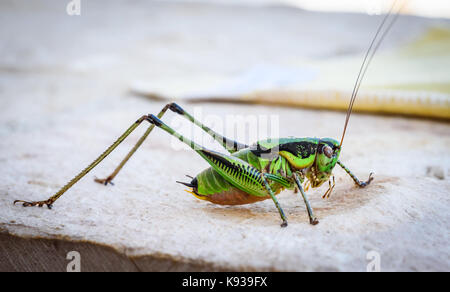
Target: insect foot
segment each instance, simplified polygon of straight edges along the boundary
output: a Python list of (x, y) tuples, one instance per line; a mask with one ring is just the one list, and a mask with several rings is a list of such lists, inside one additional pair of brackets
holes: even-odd
[(374, 179), (373, 174), (374, 173), (370, 173), (368, 180), (365, 182), (360, 182), (362, 183), (358, 186), (362, 187), (365, 187), (370, 184), (370, 182)]
[(103, 184), (106, 186), (109, 184), (114, 185), (114, 183), (112, 181), (113, 178), (112, 177), (108, 177), (104, 179), (95, 178), (94, 181), (98, 183)]
[(43, 205), (47, 205), (48, 209), (52, 209), (52, 207), (53, 201), (49, 200), (43, 201), (30, 202), (19, 200), (15, 200), (13, 204), (15, 205), (17, 203), (23, 203), (22, 206), (25, 207), (31, 207), (36, 206), (43, 207)]
[(320, 222), (316, 219), (318, 218), (314, 218), (310, 219), (310, 224), (312, 225), (316, 225)]
[(281, 226), (283, 228), (288, 226), (288, 222), (285, 220), (283, 220), (283, 224), (282, 222)]

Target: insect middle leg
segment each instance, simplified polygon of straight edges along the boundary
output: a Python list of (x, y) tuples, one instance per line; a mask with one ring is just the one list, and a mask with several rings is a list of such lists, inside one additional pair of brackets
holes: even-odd
[(287, 219), (285, 215), (283, 210), (279, 204), (273, 192), (273, 191), (267, 181), (261, 173), (261, 177), (263, 181), (264, 185), (269, 193), (277, 208), (279, 212), (281, 218), (283, 222), (282, 221), (281, 227), (287, 227), (288, 225)]
[[(175, 103), (169, 103), (163, 108), (157, 116), (160, 120), (168, 109), (184, 117), (193, 123), (198, 126), (211, 136), (225, 148), (228, 152), (232, 153), (244, 148), (249, 147), (246, 145), (227, 138), (219, 134), (200, 122), (178, 105)], [(128, 161), (137, 150), (143, 143), (156, 125), (153, 124), (152, 123), (143, 135), (131, 150), (119, 164), (111, 174), (104, 179), (100, 179), (96, 178), (95, 181), (99, 183), (107, 185), (108, 183), (112, 184), (112, 181)]]
[(296, 173), (294, 173), (294, 178), (298, 188), (299, 189), (301, 193), (305, 204), (307, 209), (308, 215), (310, 220), (310, 224), (315, 225), (319, 223), (319, 222), (316, 217), (315, 217), (312, 209), (308, 199), (303, 189), (301, 180), (298, 174)]

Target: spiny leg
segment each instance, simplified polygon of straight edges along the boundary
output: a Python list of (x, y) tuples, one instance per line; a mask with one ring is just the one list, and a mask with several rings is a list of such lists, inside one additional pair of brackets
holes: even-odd
[(351, 170), (346, 167), (342, 162), (338, 160), (337, 163), (349, 174), (356, 184), (360, 187), (364, 187), (370, 184), (370, 183), (373, 179), (372, 175), (374, 174), (372, 173), (370, 173), (368, 180), (364, 182), (361, 182), (351, 171)]
[(306, 206), (310, 221), (310, 224), (315, 225), (319, 223), (319, 222), (314, 215), (308, 199), (302, 187), (302, 183), (300, 178), (298, 174), (296, 173), (294, 173), (294, 178), (297, 185), (301, 193)]
[[(155, 126), (154, 124), (151, 124), (143, 135), (134, 146), (131, 150), (120, 163), (110, 175), (103, 179), (95, 178), (94, 181), (105, 185), (109, 184), (113, 185), (112, 181), (128, 161), (137, 150), (143, 143), (151, 132)], [(162, 117), (170, 107), (173, 104), (172, 103), (168, 104), (159, 112), (158, 117), (162, 119)]]
[[(281, 224), (282, 228), (287, 226), (287, 221), (286, 217), (265, 177), (267, 174), (263, 174), (246, 162), (239, 159), (239, 158), (212, 151), (207, 149), (186, 138), (165, 124), (154, 115), (150, 115), (148, 119), (149, 121), (178, 139), (189, 146), (199, 154), (221, 175), (236, 187), (251, 194), (260, 195), (265, 195), (269, 194), (274, 202), (279, 212), (283, 223)], [(260, 192), (263, 187), (267, 190), (264, 193)]]
[(104, 159), (119, 145), (144, 121), (149, 117), (145, 115), (140, 118), (134, 123), (106, 150), (95, 160), (87, 167), (71, 180), (56, 193), (48, 199), (44, 201), (26, 202), (28, 201), (18, 200), (14, 201), (14, 204), (19, 203), (23, 203), (23, 207), (37, 206), (41, 207), (46, 204), (48, 208), (51, 209), (53, 203), (60, 197), (76, 183), (88, 173)]
[[(228, 151), (232, 153), (244, 148), (247, 148), (248, 146), (227, 138), (217, 133), (197, 120), (178, 105), (175, 103), (169, 103), (163, 108), (157, 116), (160, 120), (169, 108), (171, 111), (181, 115), (193, 123), (198, 126), (210, 135), (224, 147)], [(110, 175), (104, 179), (100, 179), (96, 178), (95, 181), (99, 183), (107, 185), (108, 183), (112, 184), (112, 181), (128, 161), (137, 150), (143, 143), (156, 125), (153, 124), (152, 123), (143, 135), (136, 144)]]

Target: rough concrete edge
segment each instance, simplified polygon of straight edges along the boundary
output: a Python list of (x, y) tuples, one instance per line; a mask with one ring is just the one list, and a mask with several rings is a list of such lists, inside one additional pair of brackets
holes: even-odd
[(67, 264), (71, 261), (66, 259), (68, 251), (78, 251), (81, 256), (81, 267), (82, 271), (100, 272), (115, 271), (165, 272), (218, 272), (233, 271), (237, 272), (272, 271), (276, 270), (258, 269), (247, 266), (234, 267), (221, 265), (203, 260), (194, 260), (162, 253), (156, 253), (149, 255), (129, 255), (112, 246), (91, 241), (74, 239), (64, 236), (46, 235), (42, 236), (24, 235), (17, 235), (1, 227), (6, 225), (0, 223), (0, 272), (25, 271), (29, 272), (34, 271), (67, 271)]

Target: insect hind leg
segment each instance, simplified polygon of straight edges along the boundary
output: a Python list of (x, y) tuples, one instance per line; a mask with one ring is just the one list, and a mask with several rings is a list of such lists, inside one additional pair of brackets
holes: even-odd
[[(135, 153), (143, 143), (152, 131), (156, 125), (152, 124), (147, 128), (146, 132), (141, 136), (141, 137), (138, 141), (125, 157), (110, 175), (103, 179), (95, 178), (94, 181), (101, 184), (104, 184), (105, 186), (109, 184), (113, 185), (112, 180), (114, 179), (124, 166)], [(161, 119), (168, 109), (170, 109), (173, 103), (168, 103), (170, 104), (165, 105), (158, 115), (159, 119), (160, 117)]]
[(242, 149), (250, 147), (247, 145), (243, 144), (231, 139), (225, 137), (209, 128), (209, 127), (197, 120), (191, 115), (178, 105), (175, 103), (171, 103), (170, 109), (174, 112), (181, 115), (199, 127), (225, 148), (229, 153), (233, 153)]
[[(244, 148), (247, 148), (248, 146), (225, 137), (212, 130), (197, 120), (177, 104), (172, 102), (165, 105), (165, 107), (161, 110), (157, 116), (160, 120), (169, 109), (173, 112), (178, 114), (182, 116), (191, 122), (198, 126), (218, 142), (228, 151), (232, 153)], [(124, 166), (135, 153), (143, 143), (152, 131), (156, 125), (151, 124), (143, 135), (110, 175), (103, 179), (95, 178), (95, 182), (106, 185), (110, 184), (113, 185), (112, 180), (114, 179)]]
[(37, 206), (41, 207), (45, 205), (51, 210), (53, 203), (94, 168), (101, 162), (123, 142), (140, 124), (146, 120), (148, 116), (144, 115), (135, 122), (109, 147), (95, 160), (65, 185), (56, 193), (52, 196), (46, 200), (42, 201), (37, 201), (31, 202), (20, 200), (15, 200), (14, 204), (18, 203), (22, 203), (23, 207), (28, 207)]

